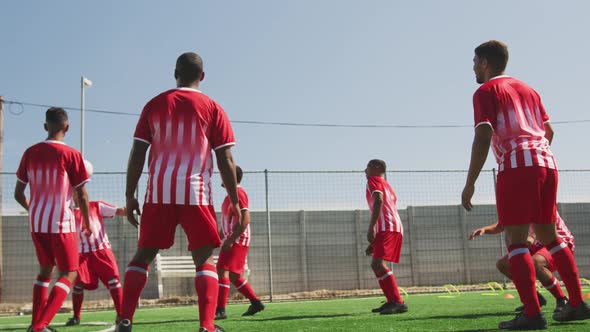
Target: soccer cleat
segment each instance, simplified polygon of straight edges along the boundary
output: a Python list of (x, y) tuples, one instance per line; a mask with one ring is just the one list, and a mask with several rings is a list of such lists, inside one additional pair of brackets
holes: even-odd
[(215, 320), (222, 320), (227, 318), (227, 316), (224, 308), (217, 308), (216, 311), (215, 316)]
[[(47, 327), (46, 327), (39, 331), (37, 332), (56, 332), (58, 331), (54, 329), (49, 327), (48, 325)], [(33, 331), (32, 329), (31, 331)]]
[(499, 329), (512, 330), (542, 330), (547, 329), (547, 322), (544, 317), (542, 313), (540, 313), (534, 317), (529, 317), (523, 312), (519, 312), (513, 320), (508, 321), (504, 321), (499, 324)]
[(562, 311), (565, 306), (567, 305), (568, 301), (567, 297), (563, 297), (565, 298), (558, 299), (556, 302), (556, 307), (554, 311), (554, 313), (556, 313)]
[(391, 302), (386, 302), (384, 306), (380, 313), (382, 315), (397, 314), (404, 313), (408, 311), (408, 307), (405, 303)]
[[(537, 294), (540, 306), (541, 307), (545, 306), (547, 303), (547, 301), (537, 290)], [(524, 310), (524, 306), (520, 306), (515, 309), (516, 312), (523, 312)]]
[(372, 309), (371, 312), (375, 313), (379, 313), (380, 312), (386, 307), (387, 303), (386, 301), (385, 303), (383, 303), (380, 307)]
[(132, 324), (130, 320), (128, 319), (124, 319), (120, 321), (115, 330), (115, 332), (131, 332), (132, 330)]
[(71, 317), (65, 324), (65, 326), (75, 326), (80, 324), (80, 319), (76, 317)]
[(215, 329), (214, 331), (210, 331), (203, 327), (200, 327), (198, 331), (199, 332), (225, 332), (225, 330), (219, 326), (215, 325), (214, 324)]
[(560, 311), (553, 314), (553, 320), (560, 322), (564, 322), (578, 320), (583, 320), (590, 319), (590, 309), (586, 303), (582, 302), (581, 304), (576, 307), (572, 307), (569, 303), (565, 304)]
[(265, 308), (265, 307), (260, 300), (256, 300), (252, 302), (248, 309), (242, 316), (250, 316), (254, 315), (259, 312), (263, 311)]

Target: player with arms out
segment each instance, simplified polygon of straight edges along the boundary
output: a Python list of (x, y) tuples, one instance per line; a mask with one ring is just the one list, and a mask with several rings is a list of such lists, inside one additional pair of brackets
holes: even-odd
[(367, 179), (366, 196), (370, 211), (370, 218), (367, 236), (369, 245), (366, 251), (367, 255), (372, 255), (371, 267), (387, 300), (381, 307), (373, 309), (372, 312), (383, 314), (395, 314), (407, 312), (408, 308), (401, 297), (393, 272), (388, 269), (386, 261), (398, 263), (401, 253), (403, 238), (403, 227), (396, 207), (397, 197), (390, 185), (385, 179), (386, 163), (382, 160), (374, 159), (369, 162), (365, 170)]
[[(81, 209), (76, 208), (74, 212), (78, 234), (79, 262), (78, 277), (72, 292), (73, 306), (73, 316), (65, 325), (70, 326), (79, 325), (81, 320), (81, 312), (84, 296), (84, 290), (94, 290), (98, 288), (99, 280), (109, 289), (117, 316), (116, 324), (121, 313), (122, 295), (122, 290), (120, 282), (119, 271), (116, 259), (112, 251), (104, 223), (104, 218), (113, 218), (117, 216), (126, 216), (125, 208), (119, 208), (106, 202), (98, 201), (91, 201), (89, 204), (89, 218), (93, 233), (90, 237), (86, 237), (83, 233)], [(92, 165), (85, 160), (86, 168), (91, 176)], [(74, 203), (79, 206), (78, 200), (74, 197)]]
[[(28, 331), (53, 331), (48, 326), (59, 310), (68, 294), (77, 275), (78, 263), (78, 244), (73, 210), (71, 208), (72, 194), (80, 204), (84, 236), (90, 236), (92, 232), (88, 216), (88, 199), (85, 186), (89, 179), (81, 153), (66, 145), (63, 140), (69, 128), (68, 114), (61, 108), (50, 108), (46, 113), (45, 129), (48, 133), (47, 139), (28, 148), (22, 157), (17, 173), (17, 181), (14, 196), (16, 200), (29, 214), (31, 234), (40, 268), (39, 274), (33, 288), (32, 324)], [(59, 267), (59, 276), (50, 294), (47, 296), (51, 276), (55, 266)], [(27, 199), (25, 192), (26, 186), (30, 185), (30, 199)]]
[(462, 193), (462, 206), (469, 211), (474, 207), (471, 202), (475, 189), (475, 183), (486, 160), (491, 145), (496, 156), (499, 170), (496, 195), (499, 225), (504, 227), (509, 255), (510, 273), (525, 309), (512, 320), (500, 323), (499, 328), (514, 330), (546, 329), (547, 323), (541, 311), (535, 287), (535, 268), (527, 243), (529, 228), (531, 223), (538, 240), (545, 245), (553, 257), (557, 270), (564, 282), (569, 295), (569, 303), (560, 311), (554, 313), (552, 318), (558, 321), (582, 320), (590, 318), (590, 308), (583, 302), (577, 267), (571, 249), (557, 235), (555, 224), (558, 177), (556, 162), (550, 147), (554, 132), (538, 93), (525, 83), (504, 74), (508, 59), (508, 50), (505, 44), (497, 41), (489, 41), (478, 46), (475, 51), (473, 68), (480, 86), (473, 96), (475, 127), (475, 135), (472, 147), (471, 160), (465, 186)]
[(139, 204), (134, 195), (145, 163), (146, 151), (150, 148), (148, 164), (149, 172), (137, 251), (126, 271), (123, 292), (123, 304), (120, 322), (116, 330), (120, 332), (131, 331), (133, 316), (141, 293), (147, 282), (148, 267), (160, 249), (167, 249), (173, 246), (176, 226), (181, 225), (187, 237), (188, 243), (196, 268), (195, 287), (198, 298), (200, 331), (224, 331), (214, 324), (218, 292), (218, 277), (212, 256), (213, 250), (221, 245), (212, 199), (211, 180), (213, 173), (213, 149), (216, 155), (217, 165), (231, 203), (230, 208), (240, 224), (242, 220), (238, 197), (236, 174), (231, 148), (235, 143), (234, 135), (228, 118), (222, 107), (197, 89), (204, 76), (202, 58), (195, 53), (184, 53), (177, 59), (175, 73), (177, 88), (162, 93), (147, 103), (143, 110), (136, 128), (128, 165), (126, 193), (127, 203), (127, 218), (133, 226), (139, 225), (133, 213), (140, 214)]
[[(540, 281), (543, 287), (553, 295), (556, 301), (556, 307), (554, 312), (560, 311), (564, 308), (568, 301), (559, 283), (553, 274), (556, 270), (554, 260), (550, 253), (540, 241), (536, 240), (536, 237), (531, 228), (527, 242), (534, 264), (537, 279)], [(568, 245), (573, 253), (575, 250), (574, 238), (561, 217), (557, 214), (556, 228), (559, 238)], [(470, 235), (468, 240), (472, 240), (479, 236), (486, 234), (498, 234), (504, 232), (504, 227), (496, 223), (474, 230)], [(510, 269), (508, 253), (497, 261), (496, 265), (498, 270), (508, 278), (511, 279)], [(539, 299), (540, 306), (544, 306), (547, 302), (545, 298), (537, 291), (537, 296)], [(521, 312), (524, 310), (524, 306), (520, 306), (515, 310)]]
[(251, 303), (248, 309), (242, 316), (252, 316), (266, 308), (258, 298), (249, 284), (242, 276), (246, 264), (246, 260), (251, 239), (249, 205), (247, 193), (240, 185), (243, 175), (242, 169), (236, 165), (236, 171), (238, 186), (239, 203), (242, 214), (240, 223), (236, 218), (233, 213), (229, 196), (224, 199), (222, 206), (222, 212), (221, 230), (224, 241), (220, 251), (217, 266), (217, 272), (219, 276), (219, 289), (218, 300), (215, 319), (227, 319), (225, 308), (230, 289), (230, 281), (242, 295), (248, 299)]

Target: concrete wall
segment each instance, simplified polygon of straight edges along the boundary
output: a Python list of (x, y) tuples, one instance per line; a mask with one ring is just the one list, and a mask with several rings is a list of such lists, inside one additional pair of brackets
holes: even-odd
[[(366, 233), (369, 211), (351, 211), (313, 211), (271, 212), (272, 264), (274, 294), (317, 290), (321, 289), (344, 290), (376, 288), (377, 284), (369, 268), (370, 258), (364, 255), (366, 244)], [(460, 206), (438, 206), (412, 207), (399, 211), (405, 230), (403, 249), (400, 264), (394, 265), (393, 270), (400, 286), (430, 286), (448, 284), (468, 284), (504, 280), (495, 269), (495, 261), (505, 253), (501, 236), (485, 236), (474, 241), (467, 241), (467, 236), (471, 230), (492, 223), (496, 220), (495, 205), (477, 206), (472, 213), (466, 213)], [(29, 302), (31, 296), (33, 280), (37, 272), (37, 264), (28, 229), (27, 217), (4, 217), (2, 223), (2, 255), (3, 259), (2, 302)], [(250, 282), (257, 293), (264, 295), (270, 294), (268, 233), (265, 212), (252, 212), (252, 241), (248, 261), (251, 271)], [(590, 203), (585, 203), (559, 205), (561, 214), (576, 237), (576, 255), (581, 276), (590, 277)], [(121, 218), (105, 222), (123, 277), (125, 267), (135, 251), (137, 232)], [(195, 296), (192, 278), (166, 278), (164, 284), (165, 296)], [(187, 255), (187, 240), (179, 228), (174, 247), (162, 253), (166, 255)], [(142, 298), (157, 298), (156, 277), (152, 274)], [(108, 293), (102, 288), (94, 292), (87, 292), (86, 299), (108, 299)]]

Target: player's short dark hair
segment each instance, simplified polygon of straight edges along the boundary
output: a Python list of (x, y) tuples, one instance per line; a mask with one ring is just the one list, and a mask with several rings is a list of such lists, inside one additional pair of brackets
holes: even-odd
[(503, 72), (507, 65), (509, 58), (509, 54), (507, 45), (502, 42), (495, 40), (490, 40), (490, 41), (483, 43), (474, 49), (475, 53), (479, 58), (486, 59), (493, 69), (498, 72)]
[(240, 183), (242, 179), (243, 175), (243, 172), (241, 168), (242, 167), (236, 166), (236, 170), (237, 182)]
[(187, 52), (180, 55), (177, 60), (176, 65), (175, 74), (176, 78), (184, 82), (189, 83), (194, 82), (200, 80), (203, 72), (203, 61), (201, 57), (197, 54), (193, 52)]
[(50, 107), (46, 112), (46, 123), (57, 125), (61, 125), (65, 124), (68, 120), (68, 115), (66, 111), (62, 108), (56, 107)]
[(385, 161), (378, 159), (373, 159), (369, 161), (369, 164), (373, 166), (377, 167), (383, 170), (383, 172), (386, 172), (386, 165)]

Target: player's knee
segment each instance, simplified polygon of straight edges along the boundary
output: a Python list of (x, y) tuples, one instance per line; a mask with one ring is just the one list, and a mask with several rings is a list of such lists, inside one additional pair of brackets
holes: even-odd
[(508, 272), (509, 270), (509, 264), (504, 258), (500, 259), (496, 262), (496, 266), (497, 270), (504, 274)]
[(150, 265), (155, 258), (159, 251), (159, 249), (138, 248), (138, 249), (133, 259), (133, 261), (138, 263), (142, 263), (146, 265)]
[(241, 276), (241, 275), (234, 273), (230, 272), (229, 274), (229, 278), (231, 282), (234, 282), (238, 280)]
[(384, 268), (383, 263), (381, 260), (372, 260), (371, 265), (372, 270), (376, 273), (384, 272), (382, 271), (385, 270), (385, 266)]
[(532, 256), (533, 260), (533, 261), (536, 271), (538, 271), (545, 268), (546, 264), (546, 259), (541, 255), (536, 254)]

